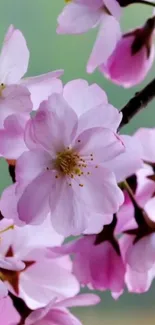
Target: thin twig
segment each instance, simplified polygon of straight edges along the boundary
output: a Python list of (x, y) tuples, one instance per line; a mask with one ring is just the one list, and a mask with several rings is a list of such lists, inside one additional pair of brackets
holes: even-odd
[(121, 7), (125, 7), (132, 4), (141, 4), (148, 5), (154, 7), (155, 7), (155, 4), (153, 2), (145, 0), (118, 0), (119, 3)]
[(129, 123), (132, 118), (144, 108), (146, 108), (150, 101), (151, 102), (155, 97), (155, 79), (153, 79), (146, 87), (139, 92), (135, 94), (135, 95), (121, 110), (123, 116), (119, 129), (120, 129)]

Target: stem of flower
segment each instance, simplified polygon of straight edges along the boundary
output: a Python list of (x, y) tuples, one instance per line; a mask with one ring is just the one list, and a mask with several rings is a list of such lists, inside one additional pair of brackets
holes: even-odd
[(31, 311), (26, 305), (24, 301), (21, 298), (14, 296), (10, 291), (9, 295), (12, 300), (14, 306), (16, 310), (17, 310), (21, 317), (21, 320), (19, 324), (17, 325), (23, 325), (25, 322), (25, 320), (27, 317), (31, 312)]
[(147, 1), (143, 0), (145, 1), (142, 1), (138, 0), (140, 1), (136, 0), (138, 1), (133, 1), (134, 3), (138, 3), (148, 5), (154, 7), (155, 7), (155, 3), (154, 3)]
[(128, 124), (133, 117), (149, 104), (149, 102), (153, 100), (155, 97), (155, 79), (153, 79), (146, 87), (139, 92), (135, 94), (135, 95), (121, 110), (123, 117), (121, 123), (119, 127), (119, 130), (123, 127)]
[(140, 226), (144, 225), (146, 224), (144, 216), (145, 212), (143, 209), (144, 208), (141, 208), (137, 202), (132, 190), (127, 181), (125, 179), (124, 183), (123, 181), (124, 189), (127, 191), (132, 203), (134, 207), (135, 212), (134, 213), (134, 217), (139, 227)]

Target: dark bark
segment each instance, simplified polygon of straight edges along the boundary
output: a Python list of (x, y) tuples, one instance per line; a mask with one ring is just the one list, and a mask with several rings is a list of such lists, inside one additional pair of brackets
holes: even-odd
[(155, 79), (153, 79), (146, 87), (139, 92), (135, 94), (135, 95), (121, 110), (123, 116), (119, 129), (120, 129), (129, 123), (132, 118), (143, 109), (146, 108), (150, 101), (151, 102), (155, 97)]

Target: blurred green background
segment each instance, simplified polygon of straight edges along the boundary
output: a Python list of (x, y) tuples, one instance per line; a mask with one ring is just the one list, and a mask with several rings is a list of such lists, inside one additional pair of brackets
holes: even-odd
[[(57, 69), (63, 68), (65, 71), (63, 78), (64, 82), (78, 78), (86, 78), (90, 83), (97, 82), (107, 93), (110, 101), (116, 107), (121, 108), (131, 97), (134, 93), (150, 80), (154, 75), (155, 67), (153, 67), (145, 82), (138, 87), (127, 90), (112, 84), (97, 72), (91, 75), (87, 75), (85, 69), (86, 63), (95, 39), (96, 32), (95, 30), (83, 35), (77, 36), (64, 36), (56, 35), (56, 21), (57, 17), (64, 5), (64, 0), (0, 0), (0, 42), (2, 42), (4, 35), (9, 25), (13, 24), (23, 32), (27, 41), (31, 54), (28, 75), (36, 75)], [(149, 293), (141, 295), (125, 294), (116, 302), (111, 298), (109, 293), (102, 293), (102, 304), (94, 308), (90, 308), (82, 310), (80, 309), (75, 311), (86, 324), (125, 325), (131, 324), (136, 325), (142, 325), (147, 323), (148, 325), (155, 324), (155, 316), (154, 307), (155, 291), (152, 287)], [(144, 23), (145, 19), (152, 13), (149, 7), (138, 5), (134, 5), (125, 10), (122, 20), (122, 27), (124, 31)], [(124, 131), (128, 133), (132, 132), (141, 126), (155, 126), (155, 102), (152, 102), (147, 109), (138, 115)], [(7, 172), (7, 167), (4, 161), (0, 161), (1, 174), (0, 191), (11, 182)]]

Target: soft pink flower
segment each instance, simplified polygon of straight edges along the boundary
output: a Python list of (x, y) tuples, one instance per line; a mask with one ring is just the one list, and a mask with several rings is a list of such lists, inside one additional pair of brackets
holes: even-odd
[[(136, 186), (133, 193), (136, 201), (139, 207), (139, 211), (137, 211), (128, 193), (125, 193), (125, 201), (118, 214), (118, 222), (116, 230), (117, 233), (132, 230), (129, 235), (124, 235), (122, 240), (124, 260), (127, 265), (127, 272), (128, 276), (127, 278), (134, 281), (136, 273), (143, 273), (142, 279), (145, 279), (143, 290), (148, 288), (154, 276), (155, 254), (155, 219), (154, 215), (155, 207), (155, 202), (154, 193), (155, 191), (154, 172), (151, 166), (155, 161), (155, 155), (154, 142), (155, 134), (154, 129), (139, 129), (133, 137), (140, 142), (142, 146), (142, 159), (146, 162), (141, 169), (136, 172)], [(132, 283), (130, 283), (131, 290), (135, 290), (132, 287)], [(136, 291), (140, 290), (138, 286)], [(141, 281), (140, 284), (140, 289), (141, 288)]]
[[(103, 126), (111, 129), (116, 133), (122, 118), (122, 114), (114, 107), (109, 103), (106, 93), (96, 84), (89, 85), (87, 81), (80, 79), (68, 82), (64, 87), (63, 91), (63, 95), (68, 104), (72, 107), (80, 119), (79, 121), (78, 132), (84, 127), (86, 128)], [(110, 160), (107, 161), (107, 168), (114, 172), (118, 182), (122, 181), (133, 174), (142, 167), (142, 145), (139, 139), (132, 136), (126, 135), (119, 135), (125, 145), (125, 151), (116, 157), (114, 157)]]
[(97, 239), (96, 235), (89, 235), (71, 242), (60, 247), (51, 249), (49, 253), (49, 257), (53, 255), (54, 252), (58, 254), (74, 254), (73, 265), (73, 272), (76, 276), (79, 281), (82, 285), (87, 285), (89, 288), (102, 291), (109, 290), (112, 292), (112, 296), (116, 299), (121, 295), (124, 289), (124, 283), (125, 267), (121, 255), (113, 246), (109, 241), (104, 241), (100, 243), (97, 243), (96, 240)]
[[(135, 150), (136, 148), (135, 155), (136, 158), (136, 150), (138, 153), (138, 145), (141, 152), (139, 152), (140, 156), (143, 161), (149, 164), (143, 163), (141, 167), (139, 164), (140, 169), (133, 171), (135, 174), (136, 184), (136, 188), (134, 194), (136, 200), (140, 207), (145, 208), (147, 203), (149, 202), (155, 191), (155, 183), (150, 177), (154, 175), (153, 169), (149, 163), (151, 164), (155, 163), (155, 145), (154, 147), (155, 139), (155, 129), (140, 128), (134, 135), (132, 138), (132, 148), (136, 145)], [(125, 191), (125, 198), (124, 203), (121, 207), (118, 214), (117, 232), (121, 232), (128, 229), (135, 228), (136, 224), (134, 217), (134, 208), (129, 196)], [(118, 166), (118, 171), (121, 164), (118, 158), (125, 155), (124, 153), (117, 158), (119, 163)], [(114, 171), (117, 176), (116, 168), (117, 170), (117, 164), (116, 163)], [(151, 213), (151, 218), (153, 218), (153, 208), (152, 213), (149, 209), (149, 214)], [(124, 165), (126, 168), (128, 164), (124, 163)], [(129, 163), (133, 162), (130, 158)], [(125, 144), (126, 145), (125, 139), (123, 139)], [(127, 167), (126, 171), (129, 169)], [(127, 177), (131, 175), (126, 175)], [(138, 163), (137, 166), (138, 168)]]
[(20, 317), (18, 313), (14, 307), (12, 302), (10, 298), (8, 297), (5, 298), (0, 300), (0, 318), (1, 324), (6, 325), (15, 325), (19, 323), (20, 321)]
[[(17, 272), (22, 270), (25, 268), (25, 264), (21, 261), (19, 257), (7, 256), (8, 255), (4, 256), (0, 251), (0, 269), (4, 269), (6, 271), (17, 271)], [(12, 222), (7, 220), (4, 220), (0, 222), (0, 240), (3, 235), (3, 233), (9, 230), (10, 229), (12, 229)], [(3, 278), (3, 277), (0, 270), (0, 273), (0, 299), (3, 297), (7, 296), (8, 291), (4, 283), (2, 282)]]
[(120, 17), (121, 9), (117, 1), (115, 0), (73, 0), (67, 4), (58, 18), (58, 25), (57, 32), (61, 34), (78, 34), (86, 32), (91, 29), (99, 25), (99, 32), (92, 52), (88, 62), (87, 69), (89, 73), (93, 72), (96, 68), (98, 66), (106, 62), (108, 58), (111, 54), (114, 49), (121, 34), (119, 24), (117, 19)]
[(126, 285), (129, 291), (130, 292), (137, 293), (141, 294), (139, 293), (147, 292), (149, 289), (155, 276), (155, 261), (154, 259), (154, 263), (149, 263), (152, 253), (150, 243), (149, 241), (150, 239), (146, 237), (142, 240), (140, 240), (138, 245), (139, 247), (140, 248), (136, 247), (137, 244), (133, 245), (133, 243), (134, 237), (132, 236), (125, 235), (121, 238), (120, 243), (121, 251), (125, 265), (126, 265), (125, 280)]
[(4, 40), (3, 46), (0, 55), (0, 154), (6, 158), (11, 159), (17, 159), (26, 149), (24, 141), (24, 132), (25, 126), (32, 108), (36, 109), (42, 100), (46, 99), (53, 92), (62, 92), (62, 84), (58, 77), (62, 74), (61, 70), (49, 73), (33, 78), (21, 79), (26, 72), (28, 67), (29, 53), (26, 42), (22, 33), (11, 25), (8, 30)]
[[(103, 223), (106, 224), (105, 214), (112, 214), (118, 210), (123, 201), (122, 191), (118, 187), (113, 173), (104, 167), (104, 163), (121, 153), (125, 149), (118, 136), (111, 130), (104, 127), (104, 120), (102, 127), (91, 127), (85, 129), (85, 123), (78, 133), (79, 122), (76, 113), (67, 105), (62, 96), (54, 94), (49, 99), (49, 100), (41, 104), (40, 108), (35, 117), (31, 119), (27, 126), (25, 138), (29, 150), (22, 155), (17, 162), (16, 173), (16, 177), (17, 185), (15, 194), (21, 196), (18, 201), (17, 211), (20, 219), (25, 222), (36, 224), (41, 222), (50, 211), (53, 227), (59, 232), (66, 235), (75, 234), (79, 234), (88, 228), (90, 218), (97, 218), (97, 215), (103, 215)], [(2, 205), (6, 204), (2, 201)]]
[(111, 80), (117, 84), (121, 85), (125, 87), (129, 87), (134, 86), (142, 81), (145, 77), (152, 66), (154, 59), (154, 53), (153, 34), (155, 22), (155, 17), (149, 19), (146, 23), (143, 28), (136, 29), (128, 33), (123, 35), (121, 39), (118, 42), (113, 52), (109, 58), (108, 58), (107, 62), (102, 64), (99, 69), (103, 73)]
[(58, 302), (55, 300), (51, 301), (47, 306), (34, 311), (30, 314), (26, 320), (25, 325), (46, 325), (53, 324), (57, 325), (61, 324), (66, 325), (81, 325), (81, 322), (66, 309), (69, 307), (86, 306), (95, 305), (100, 302), (100, 301), (99, 297), (93, 294), (82, 294), (69, 299), (68, 299)]
[(24, 79), (22, 79), (26, 72), (27, 72), (29, 60), (29, 52), (26, 41), (21, 31), (17, 29), (16, 30), (12, 24), (8, 30), (6, 34), (1, 52), (0, 59), (0, 83), (4, 85), (0, 87), (3, 95), (6, 86), (11, 85), (16, 85), (20, 83), (28, 88), (31, 94), (31, 98), (33, 105), (33, 109), (37, 109), (41, 101), (47, 99), (49, 95), (53, 92), (60, 92), (62, 89), (62, 84), (58, 77), (62, 75), (63, 71), (59, 70), (38, 76)]
[[(50, 247), (61, 244), (63, 237), (59, 235), (52, 229), (51, 224), (48, 217), (41, 226), (35, 226), (15, 227), (1, 234), (2, 238), (0, 248), (0, 253), (3, 258), (4, 262), (0, 264), (1, 269), (0, 269), (3, 286), (16, 295), (22, 298), (31, 309), (42, 307), (49, 303), (52, 298), (56, 296), (58, 300), (64, 299), (66, 297), (70, 297), (78, 293), (79, 289), (79, 285), (74, 275), (72, 275), (72, 264), (68, 256), (64, 257), (56, 257), (52, 259), (47, 258), (46, 246)], [(19, 260), (25, 263), (23, 270), (10, 267), (10, 263), (14, 260)], [(4, 264), (8, 264), (7, 269), (7, 273)]]

